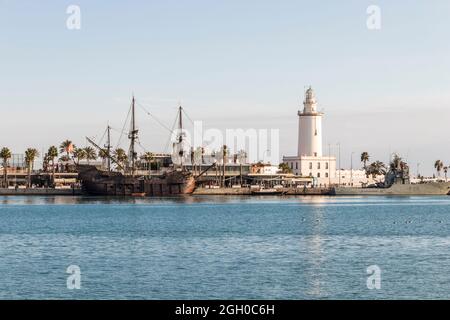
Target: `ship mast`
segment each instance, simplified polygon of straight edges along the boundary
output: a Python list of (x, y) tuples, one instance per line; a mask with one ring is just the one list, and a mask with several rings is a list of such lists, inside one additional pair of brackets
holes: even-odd
[(108, 123), (107, 130), (107, 143), (105, 146), (105, 147), (107, 151), (107, 168), (110, 173), (111, 170), (111, 161), (110, 157), (111, 153), (111, 141), (110, 130), (111, 128)]
[(129, 153), (131, 160), (131, 170), (132, 176), (134, 176), (135, 170), (135, 160), (136, 158), (135, 145), (138, 135), (138, 130), (136, 129), (135, 116), (135, 100), (134, 95), (132, 99), (132, 104), (131, 109), (132, 107), (131, 114), (131, 129), (129, 133), (130, 145)]
[(181, 168), (183, 171), (183, 158), (184, 154), (183, 145), (183, 132), (182, 113), (182, 107), (180, 104), (179, 109), (179, 136), (178, 140), (179, 146), (179, 153), (181, 164)]

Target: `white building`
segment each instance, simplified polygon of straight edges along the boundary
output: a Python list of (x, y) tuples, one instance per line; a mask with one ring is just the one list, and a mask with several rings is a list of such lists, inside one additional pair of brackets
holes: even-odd
[(273, 165), (269, 164), (258, 163), (253, 165), (252, 164), (251, 173), (255, 174), (270, 175), (276, 175), (280, 173), (280, 170), (278, 166)]
[(283, 157), (283, 162), (287, 163), (295, 175), (314, 177), (319, 185), (327, 185), (334, 182), (336, 177), (336, 158), (333, 156), (323, 156), (322, 149), (322, 118), (324, 114), (318, 111), (316, 98), (313, 89), (310, 87), (305, 94), (304, 106), (303, 110), (298, 112), (299, 119), (298, 138), (298, 151), (297, 156), (287, 156)]
[(355, 169), (351, 170), (347, 169), (339, 169), (335, 181), (331, 182), (343, 186), (347, 186), (360, 187), (366, 185), (374, 184), (378, 182), (384, 182), (384, 176), (379, 176), (375, 179), (371, 176), (367, 177), (365, 170), (361, 169)]

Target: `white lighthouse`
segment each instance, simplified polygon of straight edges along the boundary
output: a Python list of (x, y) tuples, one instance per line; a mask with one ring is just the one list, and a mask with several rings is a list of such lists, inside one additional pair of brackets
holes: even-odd
[(298, 157), (305, 156), (322, 157), (322, 119), (323, 113), (317, 111), (317, 101), (313, 89), (310, 87), (305, 94), (304, 107), (303, 111), (298, 112), (299, 119), (298, 140)]
[(317, 185), (328, 185), (335, 182), (336, 174), (336, 158), (330, 155), (323, 157), (322, 142), (322, 118), (325, 115), (317, 110), (317, 102), (314, 90), (310, 87), (305, 93), (305, 98), (303, 104), (303, 109), (298, 111), (299, 122), (298, 129), (298, 147), (297, 156), (289, 157), (283, 157), (283, 162), (287, 163), (295, 175), (306, 177), (314, 177)]

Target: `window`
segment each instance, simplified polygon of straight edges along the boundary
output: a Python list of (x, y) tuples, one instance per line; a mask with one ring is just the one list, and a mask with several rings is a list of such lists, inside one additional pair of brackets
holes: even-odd
[(313, 167), (313, 165), (311, 161), (309, 164), (309, 169), (312, 169)]
[(313, 176), (311, 171), (309, 174), (309, 177), (312, 177)]
[(329, 169), (329, 164), (330, 163), (326, 162), (325, 167), (327, 169)]
[(296, 162), (296, 169), (298, 169), (298, 162)]
[(321, 165), (319, 161), (317, 164), (317, 169), (321, 169)]
[(293, 168), (293, 163), (291, 161), (290, 166), (292, 170)]
[(325, 177), (328, 178), (329, 177), (328, 173), (325, 173)]
[(317, 175), (317, 176), (319, 179), (321, 175), (320, 174), (319, 172)]
[(314, 152), (314, 156), (317, 157), (317, 152)]

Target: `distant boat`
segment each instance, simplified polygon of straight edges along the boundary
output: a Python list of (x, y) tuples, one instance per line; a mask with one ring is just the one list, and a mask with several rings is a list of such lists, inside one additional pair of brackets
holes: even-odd
[(100, 170), (94, 166), (81, 165), (78, 167), (79, 173), (79, 178), (82, 183), (82, 189), (89, 195), (114, 196), (135, 196), (144, 194), (146, 196), (167, 196), (185, 194), (191, 194), (195, 189), (195, 179), (189, 172), (175, 171), (165, 173), (160, 176), (143, 177), (139, 176), (125, 175), (119, 172)]

